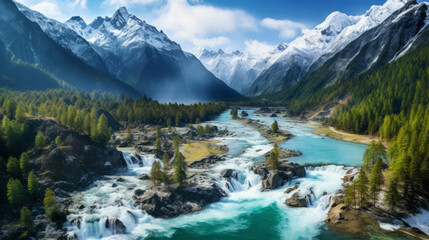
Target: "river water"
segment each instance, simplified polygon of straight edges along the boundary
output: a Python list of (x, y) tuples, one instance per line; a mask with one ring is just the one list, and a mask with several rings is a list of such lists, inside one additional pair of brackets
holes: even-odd
[[(220, 239), (224, 240), (235, 239), (355, 239), (354, 237), (330, 231), (324, 222), (327, 216), (330, 196), (341, 188), (342, 178), (347, 170), (344, 166), (359, 166), (366, 146), (314, 135), (310, 126), (283, 118), (276, 118), (280, 128), (291, 132), (296, 136), (279, 147), (301, 151), (303, 155), (289, 160), (303, 164), (328, 164), (320, 167), (307, 167), (307, 174), (304, 178), (296, 179), (275, 191), (261, 192), (261, 184), (259, 176), (248, 170), (253, 165), (260, 164), (264, 159), (263, 155), (273, 147), (268, 141), (252, 128), (230, 118), (229, 110), (208, 123), (233, 132), (233, 136), (219, 138), (222, 144), (228, 145), (229, 149), (227, 160), (214, 166), (209, 173), (225, 191), (228, 196), (219, 202), (209, 205), (205, 210), (169, 219), (155, 219), (133, 205), (132, 192), (128, 188), (137, 186), (142, 189), (148, 182), (137, 179), (140, 174), (149, 172), (155, 157), (150, 155), (142, 155), (144, 166), (133, 165), (130, 159), (133, 152), (123, 151), (128, 164), (129, 172), (98, 181), (87, 190), (72, 197), (75, 202), (88, 206), (77, 213), (68, 216), (69, 221), (78, 217), (82, 218), (80, 228), (69, 222), (68, 230), (77, 234), (80, 239)], [(303, 190), (312, 188), (314, 193), (311, 206), (304, 208), (292, 208), (285, 205), (285, 199), (295, 192), (284, 194), (285, 189), (298, 182)], [(108, 217), (117, 217), (127, 226), (127, 234), (113, 235), (110, 230), (105, 228), (105, 222)], [(220, 172), (228, 168), (239, 171), (239, 177), (228, 190), (226, 181), (220, 177)], [(373, 232), (371, 239), (405, 239), (401, 236), (387, 235), (382, 232)], [(270, 126), (274, 118), (250, 116), (250, 118), (257, 119)], [(123, 178), (121, 182), (115, 181), (119, 177)], [(113, 188), (114, 183), (119, 186)], [(328, 194), (323, 196), (324, 191)]]

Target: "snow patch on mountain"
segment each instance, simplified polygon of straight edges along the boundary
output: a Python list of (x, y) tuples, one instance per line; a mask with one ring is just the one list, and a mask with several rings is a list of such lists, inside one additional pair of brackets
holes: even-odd
[[(100, 57), (87, 41), (70, 29), (64, 24), (52, 19), (46, 17), (42, 14), (36, 11), (30, 9), (23, 5), (19, 3), (15, 2), (18, 9), (30, 20), (38, 24), (45, 33), (52, 39), (63, 47), (69, 50), (76, 56), (81, 59), (86, 63), (94, 67), (104, 70), (106, 70), (106, 66)], [(79, 16), (79, 20), (75, 17), (81, 24), (85, 24), (83, 20)]]

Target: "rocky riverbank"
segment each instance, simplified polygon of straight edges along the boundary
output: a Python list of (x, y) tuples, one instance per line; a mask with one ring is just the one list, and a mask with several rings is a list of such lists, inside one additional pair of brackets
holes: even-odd
[(226, 197), (225, 192), (216, 184), (215, 180), (204, 173), (199, 173), (187, 179), (181, 187), (177, 184), (167, 185), (156, 185), (150, 184), (144, 190), (140, 189), (136, 190), (133, 198), (136, 204), (152, 216), (162, 218), (168, 218), (178, 216), (178, 215), (203, 210), (206, 205), (219, 201), (222, 197)]
[[(376, 207), (372, 206), (361, 208), (352, 208), (348, 207), (344, 204), (345, 188), (357, 180), (360, 171), (360, 167), (350, 169), (343, 178), (343, 189), (331, 198), (331, 204), (326, 223), (329, 227), (336, 231), (343, 232), (354, 235), (361, 238), (365, 238), (369, 237), (368, 233), (375, 230), (378, 231), (395, 232), (399, 234), (404, 234), (413, 236), (417, 238), (425, 239), (429, 239), (429, 237), (420, 230), (416, 228), (411, 227), (404, 219), (418, 212), (418, 209), (424, 205), (424, 202), (417, 201), (414, 207), (403, 205), (401, 205), (392, 210), (387, 207), (383, 201), (384, 195), (387, 190), (383, 187), (380, 198), (376, 203)], [(381, 228), (381, 225), (387, 225), (396, 227), (389, 227), (388, 230)]]
[[(48, 146), (42, 149), (29, 152), (30, 162), (33, 170), (38, 177), (41, 185), (38, 191), (40, 194), (31, 204), (30, 209), (32, 209), (33, 215), (38, 216), (34, 221), (34, 226), (28, 230), (28, 236), (24, 234), (27, 230), (21, 226), (1, 222), (0, 240), (15, 239), (27, 239), (31, 237), (38, 239), (73, 239), (73, 236), (69, 236), (62, 228), (63, 223), (65, 222), (69, 207), (72, 203), (71, 198), (71, 193), (84, 188), (88, 186), (96, 180), (106, 175), (122, 171), (126, 171), (127, 165), (123, 157), (122, 153), (111, 147), (100, 146), (92, 142), (88, 136), (81, 135), (52, 120), (43, 118), (39, 119), (29, 119), (27, 124), (34, 135), (39, 131), (43, 133)], [(46, 188), (52, 189), (56, 196), (56, 200), (59, 210), (55, 222), (49, 220), (44, 213), (43, 203), (43, 194)], [(9, 219), (19, 221), (17, 212), (10, 212)], [(58, 147), (54, 140), (59, 137), (61, 143)]]

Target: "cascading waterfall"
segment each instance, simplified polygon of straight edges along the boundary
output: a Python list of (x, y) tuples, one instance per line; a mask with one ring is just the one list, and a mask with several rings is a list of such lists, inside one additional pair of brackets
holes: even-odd
[[(153, 163), (157, 159), (151, 155), (142, 155), (138, 157), (131, 151), (123, 151), (128, 167), (128, 172), (117, 176), (111, 176), (109, 180), (101, 180), (95, 183), (94, 187), (73, 197), (77, 206), (81, 203), (86, 208), (78, 209), (68, 216), (68, 230), (77, 234), (80, 239), (163, 239), (167, 238), (182, 239), (198, 238), (213, 239), (235, 239), (239, 238), (266, 239), (305, 239), (317, 237), (320, 233), (324, 221), (328, 212), (331, 198), (342, 186), (341, 178), (345, 175), (348, 169), (341, 166), (330, 165), (317, 167), (306, 167), (307, 175), (302, 178), (294, 179), (284, 186), (272, 191), (261, 192), (261, 177), (250, 170), (251, 166), (260, 164), (265, 159), (263, 155), (272, 149), (272, 145), (256, 131), (245, 125), (230, 119), (229, 112), (225, 112), (217, 120), (209, 123), (221, 128), (227, 128), (235, 135), (217, 139), (223, 144), (227, 144), (230, 150), (227, 159), (213, 166), (208, 172), (227, 193), (227, 197), (216, 203), (207, 206), (205, 210), (169, 219), (155, 219), (134, 205), (132, 198), (133, 191), (127, 190), (132, 187), (142, 189), (147, 182), (138, 179), (138, 175), (144, 173), (148, 174)], [(314, 137), (309, 129), (293, 123), (293, 128), (289, 129), (297, 136), (292, 139), (296, 142), (303, 141), (303, 144), (323, 144), (323, 151), (334, 151), (342, 146), (343, 142), (335, 142), (336, 145), (325, 143), (316, 136)], [(308, 196), (308, 207), (302, 208), (293, 208), (285, 205), (284, 201), (297, 191)], [(354, 152), (358, 163), (364, 150), (360, 145), (352, 145), (345, 143)], [(230, 169), (234, 171), (229, 179), (221, 178), (221, 172), (226, 169)], [(284, 193), (285, 189), (292, 186), (299, 182), (299, 188), (287, 194)], [(332, 164), (343, 157), (342, 152), (335, 158), (326, 163)], [(125, 234), (111, 235), (115, 233), (121, 233), (122, 226), (117, 219), (126, 227)], [(279, 122), (281, 127), (287, 127), (287, 122)], [(273, 120), (266, 118), (266, 124), (270, 124)], [(291, 159), (300, 162), (301, 158)], [(303, 151), (304, 156), (310, 152)], [(318, 150), (317, 145), (314, 149)]]

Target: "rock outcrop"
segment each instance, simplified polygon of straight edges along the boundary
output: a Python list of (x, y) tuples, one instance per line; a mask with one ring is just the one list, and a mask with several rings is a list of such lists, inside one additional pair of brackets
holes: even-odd
[[(88, 136), (78, 134), (59, 124), (52, 120), (32, 120), (28, 123), (34, 129), (40, 129), (52, 144), (49, 148), (35, 153), (35, 165), (43, 179), (47, 180), (48, 185), (54, 189), (58, 187), (66, 191), (70, 191), (87, 186), (92, 183), (95, 179), (104, 175), (113, 174), (119, 171), (126, 171), (127, 165), (123, 157), (122, 153), (111, 147), (101, 146), (92, 142)], [(54, 141), (57, 136), (61, 138), (62, 145), (57, 147)]]
[(264, 163), (263, 165), (259, 166), (252, 167), (252, 171), (260, 176), (262, 180), (262, 190), (271, 189), (275, 189), (281, 186), (295, 178), (304, 177), (306, 173), (304, 166), (286, 161), (282, 161), (279, 166), (277, 170), (273, 171), (268, 171), (268, 164)]
[(168, 218), (177, 216), (181, 214), (193, 212), (201, 210), (208, 204), (219, 201), (222, 197), (226, 197), (226, 195), (222, 189), (216, 184), (215, 180), (209, 177), (205, 174), (198, 174), (186, 180), (183, 186), (174, 185), (166, 186), (149, 186), (142, 195), (135, 194), (133, 198), (136, 204), (142, 206), (140, 207), (153, 217)]

